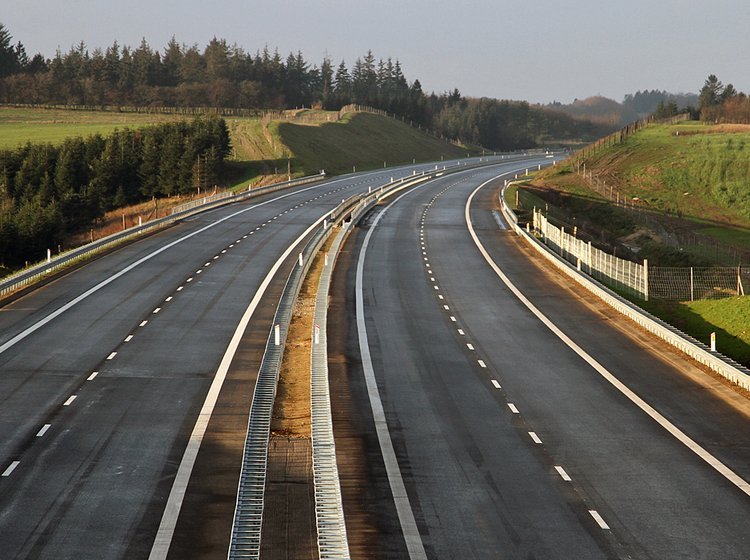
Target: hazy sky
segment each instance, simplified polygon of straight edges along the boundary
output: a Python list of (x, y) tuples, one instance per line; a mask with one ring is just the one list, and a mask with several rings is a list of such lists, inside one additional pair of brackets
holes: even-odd
[(377, 58), (399, 58), (409, 81), (419, 78), (425, 91), (443, 92), (456, 87), (465, 95), (547, 102), (555, 100), (566, 102), (599, 94), (619, 100), (626, 94), (642, 89), (664, 89), (674, 92), (697, 92), (710, 72), (744, 92), (750, 91), (750, 3), (742, 0), (566, 0), (480, 0), (446, 3), (424, 0), (226, 0), (222, 1), (184, 0), (179, 2), (78, 0), (3, 0), (0, 21), (31, 55), (40, 52), (50, 58), (59, 47), (64, 51), (83, 39), (90, 49), (111, 45), (113, 40), (136, 47), (144, 37), (152, 47), (162, 50), (173, 34), (180, 43), (204, 45), (213, 37), (224, 38), (252, 53), (266, 45), (278, 49), (284, 57), (291, 51), (301, 50), (308, 61), (319, 63), (327, 53), (337, 65), (343, 58), (348, 65), (371, 49)]

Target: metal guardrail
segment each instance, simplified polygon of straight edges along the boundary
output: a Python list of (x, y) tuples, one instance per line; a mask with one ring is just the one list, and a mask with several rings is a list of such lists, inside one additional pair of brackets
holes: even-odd
[(201, 212), (235, 202), (241, 201), (295, 186), (321, 180), (326, 176), (322, 172), (320, 175), (308, 176), (258, 188), (207, 202), (194, 205), (177, 212), (173, 212), (170, 216), (153, 220), (142, 225), (132, 227), (67, 252), (14, 274), (0, 281), (0, 298), (36, 282), (50, 274), (83, 259), (104, 251), (116, 245), (163, 227)]
[(273, 408), (286, 338), (294, 304), (314, 256), (330, 234), (331, 226), (318, 230), (302, 252), (302, 266), (294, 266), (288, 278), (274, 317), (273, 325), (267, 341), (255, 386), (243, 455), (229, 554), (230, 559), (260, 558), (260, 552), (268, 449)]
[(717, 352), (712, 352), (708, 346), (640, 308), (588, 276), (560, 257), (519, 225), (517, 217), (505, 200), (504, 191), (513, 183), (509, 183), (501, 190), (500, 201), (504, 215), (511, 223), (515, 231), (556, 267), (610, 306), (666, 342), (744, 389), (750, 390), (750, 369)]
[[(232, 560), (260, 558), (265, 485), (271, 419), (279, 374), (292, 309), (313, 258), (331, 234), (333, 224), (347, 221), (346, 229), (350, 228), (376, 204), (382, 199), (432, 178), (523, 158), (524, 154), (503, 159), (467, 165), (458, 164), (452, 167), (435, 165), (435, 169), (404, 177), (345, 200), (328, 214), (322, 226), (308, 242), (302, 253), (302, 266), (295, 266), (289, 276), (276, 311), (261, 363), (251, 406), (228, 558)], [(320, 388), (317, 384), (315, 390), (311, 385), (311, 395), (315, 416), (313, 430), (313, 460), (319, 552), (321, 558), (348, 558), (348, 547), (331, 424), (326, 425), (326, 415), (330, 423), (330, 410), (318, 410), (330, 399), (320, 393)], [(325, 357), (311, 356), (319, 366)], [(323, 329), (321, 329), (322, 341), (318, 346), (325, 348)], [(317, 317), (315, 322), (320, 326), (321, 320)], [(327, 362), (325, 378), (327, 383)]]
[[(238, 491), (228, 558), (232, 560), (260, 558), (261, 538), (268, 449), (270, 438), (271, 419), (285, 343), (294, 304), (313, 259), (332, 232), (333, 224), (349, 218), (354, 222), (383, 196), (389, 193), (429, 179), (432, 175), (422, 175), (413, 179), (396, 181), (389, 183), (366, 194), (355, 195), (345, 200), (328, 214), (323, 226), (310, 239), (302, 252), (302, 266), (295, 265), (288, 278), (276, 311), (272, 328), (267, 341), (258, 376), (251, 406)], [(326, 478), (316, 479), (316, 496), (319, 483), (322, 491), (325, 487), (329, 500), (334, 500), (343, 520), (340, 493), (330, 493)], [(316, 515), (325, 510), (316, 506)], [(335, 467), (335, 457), (329, 466)], [(327, 524), (327, 515), (321, 523)]]
[(327, 334), (327, 312), (329, 291), (332, 274), (341, 245), (349, 230), (353, 220), (341, 229), (329, 251), (329, 256), (320, 277), (315, 304), (311, 351), (311, 385), (312, 455), (315, 496), (315, 507), (319, 556), (321, 560), (350, 558), (337, 465), (331, 410), (328, 373)]
[(251, 187), (246, 191), (236, 193), (225, 192), (214, 195), (204, 197), (175, 207), (172, 211), (173, 215), (178, 214), (196, 208), (206, 209), (212, 207), (212, 205), (217, 206), (277, 191), (282, 189), (314, 182), (324, 179), (326, 173), (322, 172), (316, 175), (302, 177), (262, 187), (253, 188)]
[[(253, 189), (229, 196), (221, 195), (209, 201), (199, 200), (197, 204), (187, 203), (188, 207), (169, 216), (150, 221), (145, 224), (129, 228), (69, 251), (25, 269), (5, 278), (0, 281), (0, 299), (11, 293), (37, 282), (46, 276), (78, 261), (89, 257), (129, 240), (202, 212), (240, 201), (275, 192), (284, 189), (325, 179), (325, 171), (317, 175), (307, 176)], [(488, 156), (483, 163), (481, 157), (479, 163), (465, 164), (458, 160), (455, 167), (447, 167), (447, 162), (441, 166), (445, 172), (470, 169), (500, 162), (525, 158), (527, 153), (502, 155), (498, 156)], [(441, 165), (435, 164), (435, 172)]]

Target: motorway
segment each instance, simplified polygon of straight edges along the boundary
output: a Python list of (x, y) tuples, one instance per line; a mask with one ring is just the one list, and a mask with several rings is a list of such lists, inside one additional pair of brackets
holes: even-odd
[[(498, 214), (497, 191), (510, 167), (498, 167), (437, 178), (371, 213), (351, 240), (336, 273), (329, 339), (336, 439), (344, 504), (354, 558), (529, 558), (750, 559), (750, 407), (747, 400), (673, 350), (664, 348), (654, 339), (563, 280), (506, 226)], [(523, 302), (481, 255), (478, 242), (494, 264), (530, 305)], [(500, 179), (476, 191), (477, 187), (496, 177)]]
[[(0, 558), (156, 558), (213, 557), (226, 557), (248, 411), (258, 365), (281, 289), (296, 259), (295, 250), (283, 261), (279, 258), (296, 240), (302, 248), (306, 232), (344, 198), (428, 167), (412, 166), (347, 176), (203, 213), (91, 262), (0, 308)], [(184, 468), (188, 441), (197, 453), (174, 493), (185, 502), (170, 500), (178, 468)], [(237, 329), (243, 314), (253, 315), (247, 330)], [(192, 433), (199, 420), (205, 424), (205, 437)], [(228, 355), (231, 337), (239, 336), (239, 345)], [(159, 526), (161, 545), (153, 545)], [(224, 357), (231, 366), (219, 367)]]

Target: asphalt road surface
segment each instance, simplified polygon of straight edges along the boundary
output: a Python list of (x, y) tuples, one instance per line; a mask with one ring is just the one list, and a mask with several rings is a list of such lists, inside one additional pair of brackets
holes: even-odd
[[(350, 176), (206, 212), (96, 260), (0, 308), (0, 548), (0, 558), (148, 558), (189, 438), (235, 329), (263, 281), (280, 256), (308, 227), (348, 196), (385, 184), (391, 177), (411, 174), (412, 167)], [(181, 515), (172, 514), (171, 558), (222, 558), (226, 556), (244, 435), (257, 367), (281, 289), (297, 255), (293, 250), (269, 285), (216, 396), (217, 400), (187, 488)]]
[[(337, 448), (356, 438), (363, 454), (379, 456), (363, 475), (371, 503), (362, 505), (344, 477), (344, 508), (367, 517), (366, 509), (383, 512), (368, 518), (383, 534), (372, 539), (378, 550), (359, 550), (360, 557), (447, 558), (535, 558), (750, 559), (750, 496), (699, 455), (703, 452), (744, 481), (750, 480), (750, 426), (748, 401), (673, 351), (668, 349), (577, 289), (569, 287), (513, 233), (504, 228), (496, 212), (497, 182), (478, 191), (471, 204), (470, 221), (492, 260), (535, 307), (583, 352), (576, 352), (529, 310), (488, 265), (469, 233), (464, 214), (467, 200), (478, 185), (510, 169), (501, 167), (437, 179), (371, 214), (353, 241), (351, 263), (337, 278), (349, 322), (340, 336), (346, 340), (346, 393), (351, 401), (348, 424), (337, 426)], [(358, 357), (364, 329), (378, 396), (366, 385), (367, 359)], [(395, 475), (381, 441), (384, 423), (394, 451)], [(662, 424), (634, 403), (627, 389), (653, 407)], [(402, 479), (406, 494), (393, 501), (394, 477)], [(592, 365), (592, 360), (627, 388), (621, 390)], [(380, 398), (386, 423), (371, 418)], [(358, 293), (356, 266), (362, 266)]]

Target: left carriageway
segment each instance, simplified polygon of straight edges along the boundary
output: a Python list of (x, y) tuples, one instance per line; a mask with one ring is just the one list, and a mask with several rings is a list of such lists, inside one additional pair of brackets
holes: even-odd
[[(311, 227), (345, 198), (434, 166), (415, 166), (351, 175), (258, 198), (202, 213), (139, 241), (124, 246), (0, 307), (0, 558), (149, 558), (163, 515), (170, 531), (166, 549), (172, 557), (226, 557), (249, 407), (258, 366), (280, 292)], [(199, 415), (208, 424), (190, 475), (176, 493), (185, 497), (180, 503), (167, 502)], [(227, 370), (216, 377), (241, 318), (249, 310), (252, 316)], [(293, 244), (298, 243), (283, 261), (279, 259)]]

